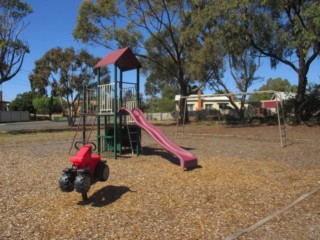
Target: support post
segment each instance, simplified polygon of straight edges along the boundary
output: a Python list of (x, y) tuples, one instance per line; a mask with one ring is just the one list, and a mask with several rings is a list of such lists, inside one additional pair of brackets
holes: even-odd
[(85, 116), (86, 108), (86, 88), (87, 87), (83, 86), (83, 95), (82, 112), (83, 121), (82, 130), (82, 144), (85, 145), (86, 139), (86, 114)]
[[(120, 74), (119, 89), (119, 107), (118, 105), (119, 111), (123, 104), (123, 76), (123, 72), (124, 71), (120, 70)], [(121, 154), (122, 146), (122, 117), (123, 117), (121, 113), (120, 112), (119, 121), (119, 154)], [(118, 112), (118, 109), (117, 110)]]
[(136, 88), (136, 100), (137, 108), (140, 108), (141, 101), (140, 96), (140, 68), (137, 68), (137, 73)]
[(114, 159), (117, 159), (117, 67), (115, 63), (114, 68), (114, 100)]
[(101, 155), (101, 144), (100, 127), (100, 114), (99, 116), (100, 108), (100, 91), (98, 86), (100, 85), (100, 68), (98, 68), (97, 71), (97, 103), (97, 108), (96, 112), (97, 116), (97, 145), (98, 154)]
[[(140, 68), (137, 68), (137, 72), (136, 87), (136, 107), (139, 108), (141, 107), (140, 90)], [(139, 127), (137, 130), (137, 139), (136, 150), (137, 156), (139, 156), (141, 149), (141, 130)]]

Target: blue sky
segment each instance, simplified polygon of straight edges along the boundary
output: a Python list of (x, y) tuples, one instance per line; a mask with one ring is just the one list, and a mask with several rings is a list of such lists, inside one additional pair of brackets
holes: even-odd
[(28, 43), (30, 48), (30, 53), (26, 55), (21, 72), (14, 78), (2, 84), (2, 88), (5, 101), (11, 101), (15, 98), (17, 94), (30, 91), (30, 84), (28, 78), (28, 76), (34, 67), (34, 62), (42, 57), (49, 50), (58, 46), (63, 48), (72, 47), (76, 49), (86, 48), (91, 53), (98, 57), (102, 57), (110, 51), (104, 49), (91, 47), (80, 43), (73, 39), (72, 33), (76, 23), (77, 12), (82, 0), (48, 0), (44, 1), (38, 0), (26, 0), (33, 8), (33, 13), (26, 18), (30, 25), (25, 29), (22, 35), (22, 39)]
[[(44, 1), (38, 0), (26, 0), (32, 7), (34, 11), (28, 18), (30, 25), (23, 31), (23, 39), (28, 42), (31, 53), (27, 54), (20, 73), (13, 79), (2, 84), (4, 100), (11, 101), (15, 98), (17, 94), (30, 91), (30, 86), (28, 76), (34, 67), (34, 62), (39, 59), (49, 50), (58, 46), (63, 48), (72, 47), (76, 49), (86, 48), (92, 54), (98, 57), (102, 57), (111, 51), (100, 47), (95, 47), (79, 43), (73, 39), (72, 33), (76, 23), (77, 12), (82, 0), (48, 0)], [(260, 82), (251, 87), (250, 91), (257, 89), (269, 78), (274, 78), (279, 77), (288, 79), (293, 84), (297, 84), (297, 74), (288, 67), (281, 64), (274, 70), (269, 69), (269, 61), (265, 60), (258, 72), (257, 75), (263, 77), (265, 81)], [(319, 60), (312, 65), (308, 75), (309, 81), (314, 82), (319, 82), (320, 76)], [(144, 79), (142, 76), (141, 87), (140, 91), (144, 93)], [(235, 92), (239, 92), (234, 89), (232, 81), (229, 77), (227, 81)], [(205, 93), (211, 93), (208, 89)]]

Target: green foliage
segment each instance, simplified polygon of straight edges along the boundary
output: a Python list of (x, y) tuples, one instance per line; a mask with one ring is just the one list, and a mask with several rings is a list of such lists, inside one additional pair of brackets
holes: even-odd
[(320, 6), (316, 0), (301, 1), (247, 0), (242, 1), (234, 0), (223, 0), (219, 1), (205, 1), (205, 6), (200, 7), (198, 22), (201, 26), (209, 28), (216, 38), (232, 47), (232, 49), (237, 49), (241, 52), (246, 44), (254, 48), (262, 56), (269, 57), (272, 68), (276, 68), (279, 62), (290, 67), (293, 71), (297, 73), (298, 84), (295, 111), (295, 115), (298, 117), (300, 107), (304, 102), (307, 83), (307, 75), (311, 65), (319, 54), (320, 50), (319, 36), (320, 34), (320, 23), (318, 13), (320, 10)]
[[(195, 54), (201, 45), (196, 33), (197, 29), (192, 27), (191, 14), (193, 7), (193, 3), (189, 1), (177, 1), (147, 0), (143, 1), (137, 0), (130, 0), (126, 1), (114, 0), (112, 1), (102, 0), (100, 1), (84, 1), (81, 6), (78, 15), (77, 25), (73, 33), (74, 37), (84, 42), (91, 42), (112, 49), (128, 46), (136, 53), (144, 68), (143, 73), (147, 75), (147, 81), (145, 87), (147, 95), (156, 96), (163, 93), (165, 85), (175, 90), (180, 94), (186, 96), (192, 93), (188, 90), (195, 90), (187, 87), (198, 83), (204, 84), (212, 78), (208, 74), (208, 69), (212, 65), (208, 63), (203, 67), (203, 61), (199, 61), (199, 56)], [(204, 68), (201, 75), (196, 71)]]
[(170, 112), (174, 111), (175, 107), (175, 103), (174, 99), (164, 98), (160, 98), (156, 103), (157, 108), (159, 112)]
[(158, 112), (157, 105), (156, 107), (156, 102), (157, 102), (159, 98), (154, 96), (152, 96), (150, 97), (145, 99), (145, 101), (142, 105), (142, 108), (144, 112), (150, 113), (154, 112)]
[(145, 106), (147, 111), (150, 112), (171, 112), (175, 110), (175, 96), (177, 93), (177, 91), (175, 89), (171, 88), (167, 85), (163, 87), (162, 96), (161, 98), (157, 96), (151, 96), (151, 97), (147, 99), (146, 106)]
[[(76, 115), (76, 110), (80, 100), (79, 96), (84, 86), (89, 84), (90, 81), (96, 79), (93, 70), (94, 65), (100, 60), (91, 55), (85, 50), (81, 50), (77, 52), (72, 48), (62, 49), (58, 47), (50, 50), (40, 59), (35, 62), (35, 67), (29, 77), (31, 85), (32, 91), (39, 93), (41, 96), (48, 95), (47, 90), (51, 89), (51, 95), (60, 96), (67, 104), (69, 115), (69, 124), (73, 125)], [(104, 78), (107, 79), (108, 72), (105, 68), (104, 73)]]
[(63, 111), (62, 108), (61, 102), (58, 97), (39, 97), (34, 99), (33, 98), (32, 104), (34, 108), (39, 113), (45, 113), (50, 115), (53, 113), (60, 113)]
[(235, 53), (233, 49), (229, 49), (230, 53), (228, 54), (229, 58), (229, 62), (230, 70), (232, 76), (235, 82), (238, 89), (242, 92), (247, 92), (249, 87), (255, 82), (260, 80), (262, 78), (260, 77), (255, 76), (256, 72), (260, 66), (259, 61), (257, 61), (257, 55), (256, 51), (252, 48), (247, 48), (249, 49), (244, 49), (244, 50), (241, 54)]
[[(265, 91), (270, 90), (282, 92), (292, 92), (292, 89), (293, 91), (295, 87), (291, 85), (289, 81), (286, 79), (278, 78), (274, 78), (276, 79), (269, 78), (266, 83), (257, 90), (260, 91)], [(250, 101), (254, 101), (269, 100), (272, 98), (273, 94), (271, 93), (262, 93), (260, 94), (255, 94), (250, 96)]]
[(274, 79), (270, 78), (266, 81), (268, 82), (259, 89), (259, 90), (263, 91), (264, 90), (271, 90), (285, 92), (289, 92), (292, 88), (291, 84), (290, 83), (287, 79), (277, 78)]
[(24, 92), (26, 93), (18, 94), (17, 96), (9, 105), (9, 109), (12, 111), (28, 111), (31, 113), (35, 113), (36, 111), (36, 110), (33, 106), (32, 102), (33, 100), (36, 96), (37, 95), (32, 92)]
[(18, 0), (0, 0), (0, 85), (4, 82), (8, 81), (18, 74), (20, 70), (26, 53), (29, 53), (29, 48), (27, 44), (20, 39), (20, 35), (27, 26), (24, 22), (24, 18), (28, 15), (32, 13), (32, 9), (30, 5), (26, 3), (22, 2)]
[(37, 98), (33, 99), (32, 104), (34, 108), (35, 108), (38, 113), (48, 113), (49, 106), (48, 105), (47, 97), (39, 97), (41, 98)]
[[(90, 42), (112, 49), (120, 48), (129, 46), (133, 48), (138, 45), (138, 43), (143, 38), (141, 32), (133, 29), (133, 22), (127, 20), (132, 13), (124, 6), (124, 1), (118, 0), (103, 0), (101, 1), (84, 1), (82, 2), (78, 12), (76, 27), (73, 32), (73, 36), (77, 39), (85, 43)], [(121, 19), (122, 24), (119, 24), (119, 19)], [(130, 5), (131, 0), (126, 3)]]
[[(285, 64), (297, 73), (298, 84), (296, 110), (304, 101), (308, 70), (320, 52), (319, 36), (320, 32), (320, 23), (318, 15), (320, 6), (316, 0), (303, 1), (245, 0), (196, 1), (130, 0), (125, 1), (115, 0), (83, 1), (79, 10), (76, 28), (73, 33), (76, 39), (86, 42), (94, 43), (110, 49), (115, 49), (126, 46), (130, 46), (143, 62), (144, 72), (147, 76), (146, 93), (155, 96), (162, 93), (165, 85), (177, 90), (180, 94), (186, 96), (192, 93), (190, 85), (198, 85), (199, 89), (208, 84), (215, 89), (229, 91), (224, 81), (224, 74), (227, 67), (226, 60), (229, 55), (232, 59), (231, 67), (235, 67), (234, 63), (238, 64), (245, 52), (250, 50), (252, 58), (246, 69), (254, 73), (260, 56), (269, 57), (271, 66), (275, 68), (280, 63)], [(247, 73), (245, 77), (235, 78), (249, 80), (236, 83), (243, 89), (257, 78)], [(180, 108), (182, 115), (184, 102), (182, 100)]]
[(153, 96), (149, 98), (148, 98), (144, 104), (143, 105), (144, 111), (149, 113), (162, 112), (162, 113), (167, 112), (171, 112), (175, 110), (175, 103), (174, 98), (170, 98), (164, 97), (161, 98)]
[(34, 91), (38, 92), (42, 95), (47, 94), (47, 89), (50, 88), (52, 92), (60, 95), (68, 101), (71, 101), (78, 97), (79, 92), (81, 92), (83, 86), (88, 84), (90, 80), (94, 80), (93, 66), (97, 63), (99, 59), (94, 57), (84, 50), (77, 52), (72, 48), (67, 48), (64, 50), (58, 47), (50, 50), (40, 59), (35, 62), (35, 67), (29, 77), (32, 89)]
[[(309, 84), (307, 90), (308, 90), (306, 96), (304, 103), (301, 106), (299, 110), (301, 113), (300, 117), (302, 122), (306, 122), (310, 120), (313, 117), (317, 118), (317, 122), (320, 116), (320, 85), (318, 84)], [(296, 101), (295, 99), (290, 99), (284, 103), (284, 107), (287, 118), (291, 119), (294, 112)]]

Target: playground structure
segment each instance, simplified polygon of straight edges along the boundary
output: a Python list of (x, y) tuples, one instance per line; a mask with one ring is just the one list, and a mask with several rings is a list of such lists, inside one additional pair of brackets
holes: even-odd
[[(140, 63), (130, 48), (124, 48), (108, 54), (95, 65), (97, 73), (97, 84), (84, 87), (82, 99), (82, 139), (76, 142), (76, 135), (72, 145), (79, 149), (79, 145), (92, 144), (96, 149), (98, 155), (104, 154), (113, 155), (114, 160), (126, 149), (130, 149), (132, 154), (138, 155), (142, 152), (141, 143), (141, 128), (147, 132), (166, 150), (179, 158), (182, 169), (197, 166), (197, 160), (195, 156), (183, 149), (177, 146), (164, 136), (161, 131), (146, 120), (141, 110), (139, 110), (141, 102), (140, 91), (140, 71), (141, 65)], [(101, 68), (114, 64), (114, 77), (112, 82), (108, 83), (102, 83)], [(135, 80), (127, 81), (123, 80), (124, 72), (136, 70)], [(95, 144), (90, 139), (95, 123), (97, 131), (97, 140)], [(140, 113), (139, 117), (134, 113)], [(88, 129), (86, 125), (92, 125)], [(145, 121), (138, 122), (143, 119)]]
[[(83, 91), (81, 121), (78, 126), (82, 125), (82, 137), (80, 141), (76, 141), (78, 129), (75, 135), (69, 153), (70, 153), (73, 147), (79, 151), (70, 158), (72, 166), (63, 170), (59, 182), (60, 189), (64, 192), (70, 192), (74, 190), (82, 194), (83, 201), (88, 199), (87, 194), (92, 184), (98, 181), (107, 181), (109, 174), (109, 168), (105, 161), (101, 161), (101, 155), (106, 152), (113, 152), (116, 160), (118, 153), (121, 154), (123, 147), (130, 147), (132, 153), (140, 154), (141, 150), (141, 128), (145, 130), (166, 150), (179, 158), (181, 166), (184, 169), (196, 166), (198, 161), (193, 154), (175, 145), (156, 127), (147, 121), (142, 111), (140, 110), (139, 71), (141, 65), (135, 56), (129, 48), (124, 48), (109, 54), (96, 64), (98, 78), (96, 86), (91, 87), (85, 86)], [(114, 83), (101, 84), (100, 68), (110, 64), (114, 64)], [(137, 70), (136, 78), (136, 82), (123, 82), (123, 72), (135, 69)], [(90, 140), (95, 123), (97, 127), (97, 143)], [(118, 74), (118, 68), (120, 77), (119, 81), (117, 80)], [(97, 154), (92, 153), (97, 149)], [(87, 125), (92, 125), (88, 129)], [(139, 126), (133, 125), (134, 122)]]
[[(122, 153), (123, 148), (130, 148), (132, 153), (136, 153), (138, 156), (141, 151), (141, 130), (136, 126), (130, 118), (119, 111), (122, 105), (131, 109), (140, 107), (140, 71), (141, 65), (140, 63), (133, 53), (130, 48), (124, 48), (110, 53), (95, 65), (95, 69), (97, 70), (97, 88), (87, 88), (84, 92), (84, 101), (85, 109), (84, 114), (94, 115), (97, 120), (97, 148), (98, 154), (106, 153), (113, 153), (114, 159), (116, 159), (118, 155)], [(112, 64), (114, 65), (114, 81), (107, 84), (101, 84), (100, 68)], [(123, 81), (123, 73), (131, 70), (136, 70), (136, 79), (133, 81)]]

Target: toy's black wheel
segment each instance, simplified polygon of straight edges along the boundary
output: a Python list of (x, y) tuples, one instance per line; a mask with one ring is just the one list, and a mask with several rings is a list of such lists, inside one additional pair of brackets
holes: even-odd
[(109, 177), (109, 169), (108, 165), (107, 165), (103, 163), (103, 165), (101, 171), (101, 176), (100, 181), (107, 181)]
[(64, 192), (70, 192), (74, 190), (74, 182), (73, 184), (74, 179), (71, 174), (65, 173), (64, 172), (60, 178), (59, 183), (59, 185), (60, 189)]
[(87, 193), (89, 191), (91, 184), (91, 180), (89, 174), (78, 174), (75, 179), (75, 183), (74, 181), (76, 191), (80, 193)]

